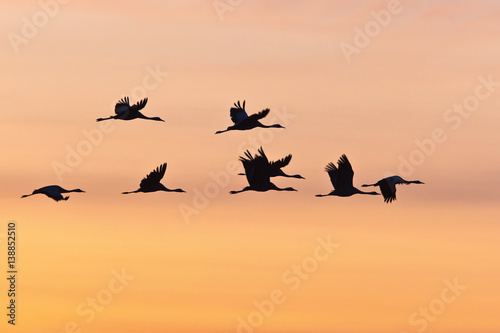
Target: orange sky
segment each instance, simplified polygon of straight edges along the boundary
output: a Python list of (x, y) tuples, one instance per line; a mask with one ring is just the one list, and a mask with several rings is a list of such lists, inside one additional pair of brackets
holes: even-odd
[[(499, 131), (500, 83), (498, 42), (500, 5), (495, 2), (439, 1), (365, 1), (360, 5), (347, 1), (271, 1), (153, 1), (91, 4), (74, 0), (57, 6), (49, 1), (3, 1), (0, 5), (2, 42), (1, 81), (3, 145), (0, 178), (0, 246), (5, 253), (5, 233), (9, 219), (17, 221), (19, 237), (18, 323), (15, 328), (1, 320), (2, 331), (53, 333), (76, 331), (91, 332), (319, 332), (498, 332), (499, 286), (498, 206), (500, 179)], [(227, 194), (245, 186), (245, 178), (228, 173), (227, 168), (246, 149), (256, 150), (261, 144), (271, 160), (294, 154), (286, 173), (303, 175), (307, 180), (273, 179), (279, 187), (293, 186), (298, 192)], [(394, 174), (427, 183), (399, 187), (398, 200), (387, 206), (380, 197), (317, 198), (313, 195), (332, 190), (324, 166), (345, 153), (353, 166), (355, 187)], [(214, 134), (230, 125), (229, 109), (236, 100), (245, 100), (249, 114), (268, 107), (272, 110), (263, 123), (280, 123), (287, 128)], [(117, 99), (149, 97), (144, 114), (164, 118), (165, 123), (144, 121), (97, 123), (95, 118), (111, 116)], [(163, 182), (168, 188), (182, 188), (189, 193), (119, 194), (136, 189), (142, 177), (165, 161), (169, 165)], [(55, 202), (40, 195), (21, 200), (20, 196), (50, 183), (85, 190), (85, 194), (73, 193), (67, 202)], [(321, 262), (314, 256), (321, 241), (329, 238), (340, 245)], [(280, 295), (267, 316), (255, 304), (268, 304), (272, 294)], [(315, 264), (305, 278), (297, 274), (294, 265)], [(455, 295), (445, 288), (454, 281), (467, 288)], [(2, 279), (0, 303), (7, 304), (7, 282)], [(28, 36), (25, 25), (47, 19)], [(123, 269), (130, 277), (122, 287), (116, 277)], [(213, 3), (233, 3), (223, 12), (218, 12)], [(436, 315), (429, 319), (419, 312), (431, 307)], [(371, 28), (378, 29), (364, 40), (358, 34)], [(89, 149), (80, 159), (67, 152)], [(96, 310), (92, 310), (88, 299), (99, 299)], [(385, 17), (386, 27), (376, 22), (376, 16)], [(63, 173), (54, 170), (54, 165), (67, 167)], [(345, 56), (346, 46), (358, 51)]]

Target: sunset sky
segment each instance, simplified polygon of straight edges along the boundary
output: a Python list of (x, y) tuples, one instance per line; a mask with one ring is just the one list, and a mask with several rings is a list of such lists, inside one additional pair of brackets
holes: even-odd
[[(297, 1), (164, 0), (129, 1), (5, 0), (0, 3), (1, 36), (0, 91), (2, 102), (0, 180), (0, 270), (7, 275), (7, 222), (16, 220), (18, 236), (17, 326), (7, 324), (8, 280), (0, 279), (1, 331), (48, 333), (91, 332), (266, 333), (432, 333), (498, 333), (500, 329), (499, 203), (500, 173), (500, 3), (496, 1), (435, 0)], [(333, 190), (324, 166), (337, 160), (346, 153), (354, 169), (354, 187), (396, 174), (408, 180), (422, 180), (426, 185), (398, 186), (396, 202), (385, 204), (381, 196), (315, 197)], [(284, 172), (303, 175), (306, 179), (273, 178), (278, 187), (294, 187), (299, 192), (229, 193), (247, 186), (238, 158), (248, 148), (253, 154), (262, 145), (270, 160), (294, 155)], [(287, 129), (262, 129), (214, 134), (230, 126), (229, 109), (237, 100), (245, 100), (248, 114), (271, 108), (263, 124), (283, 124)], [(114, 115), (114, 103), (128, 95), (133, 103), (148, 96), (144, 115), (161, 117), (165, 122), (143, 120), (95, 122), (96, 118)], [(183, 188), (187, 193), (120, 194), (137, 189), (142, 178), (165, 161), (169, 165), (162, 183), (169, 188)], [(42, 195), (19, 199), (37, 188), (53, 184), (87, 193), (70, 193), (69, 201), (56, 202)]]

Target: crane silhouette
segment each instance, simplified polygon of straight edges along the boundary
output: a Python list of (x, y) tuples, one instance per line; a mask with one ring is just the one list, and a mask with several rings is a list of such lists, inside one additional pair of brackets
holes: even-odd
[(68, 200), (69, 196), (64, 197), (63, 198), (62, 193), (66, 193), (77, 192), (84, 193), (86, 192), (80, 189), (67, 190), (57, 185), (49, 185), (51, 186), (46, 186), (35, 190), (30, 194), (24, 195), (20, 198), (30, 197), (29, 196), (37, 194), (43, 194), (52, 199), (56, 201), (64, 200)]
[(107, 118), (99, 118), (95, 121), (102, 121), (111, 119), (128, 120), (132, 120), (138, 118), (150, 120), (161, 121), (165, 121), (158, 117), (148, 117), (143, 115), (139, 110), (144, 108), (149, 98), (146, 98), (131, 106), (130, 106), (128, 97), (125, 97), (119, 100), (115, 106), (115, 115)]
[(122, 192), (122, 194), (126, 194), (142, 192), (145, 193), (158, 191), (175, 192), (181, 192), (185, 193), (185, 191), (181, 189), (167, 189), (164, 185), (160, 183), (161, 179), (163, 178), (167, 167), (167, 163), (164, 163), (151, 172), (145, 177), (142, 180), (139, 187), (136, 191), (126, 192)]
[(263, 110), (257, 113), (248, 116), (245, 110), (245, 101), (243, 101), (243, 105), (242, 107), (239, 100), (230, 110), (230, 115), (232, 122), (233, 120), (234, 125), (230, 126), (225, 130), (217, 131), (215, 134), (226, 132), (232, 130), (249, 130), (257, 127), (268, 128), (285, 128), (279, 124), (269, 125), (263, 125), (259, 120), (265, 117), (269, 114), (270, 110), (269, 108)]
[(365, 192), (361, 191), (353, 186), (353, 180), (354, 172), (350, 163), (345, 154), (339, 158), (338, 162), (338, 167), (332, 162), (328, 163), (325, 169), (329, 176), (334, 189), (328, 194), (323, 195), (319, 194), (315, 197), (333, 196), (337, 196), (346, 197), (357, 194), (381, 195), (376, 192)]
[(239, 191), (230, 191), (229, 194), (235, 194), (251, 190), (260, 192), (264, 192), (269, 190), (286, 191), (298, 191), (291, 187), (279, 188), (270, 181), (270, 164), (261, 147), (259, 150), (260, 155), (252, 156), (248, 149), (245, 153), (246, 157), (240, 157), (240, 160), (243, 164), (247, 180), (249, 185)]
[(395, 175), (396, 176), (387, 177), (380, 180), (376, 183), (372, 184), (363, 184), (362, 187), (375, 186), (379, 186), (381, 191), (384, 198), (384, 202), (389, 203), (396, 199), (396, 185), (401, 184), (425, 184), (419, 180), (409, 181), (405, 180), (399, 176)]
[[(279, 176), (292, 178), (305, 179), (305, 178), (300, 175), (296, 174), (297, 175), (289, 175), (283, 172), (282, 168), (286, 166), (290, 163), (292, 157), (291, 153), (285, 157), (279, 160), (270, 162), (268, 168), (270, 177), (275, 177)], [(262, 147), (258, 150), (259, 153), (267, 159), (263, 150)], [(240, 173), (237, 175), (245, 175), (245, 173)]]

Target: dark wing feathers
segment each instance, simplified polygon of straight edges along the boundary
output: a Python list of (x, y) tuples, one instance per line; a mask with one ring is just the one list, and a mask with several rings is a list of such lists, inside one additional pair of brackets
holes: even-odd
[(337, 185), (341, 188), (352, 188), (353, 186), (353, 179), (354, 173), (351, 165), (345, 154), (339, 158), (338, 163), (338, 168)]
[(260, 155), (252, 156), (248, 149), (245, 153), (246, 157), (240, 157), (240, 161), (242, 162), (244, 167), (247, 180), (250, 186), (260, 186), (266, 184), (270, 182), (269, 169), (269, 164), (266, 156), (261, 147), (258, 151)]
[(251, 115), (246, 118), (247, 119), (242, 119), (242, 121), (241, 122), (245, 121), (246, 124), (253, 124), (257, 122), (261, 119), (265, 117), (269, 113), (269, 109), (266, 109), (262, 111)]
[[(269, 162), (267, 157), (264, 152), (262, 147), (261, 146), (258, 150), (259, 155), (260, 153), (260, 157), (262, 157), (265, 161), (267, 163)], [(258, 157), (257, 155), (256, 157)]]
[(233, 104), (235, 105), (230, 110), (230, 117), (232, 121), (235, 125), (239, 124), (244, 121), (247, 122), (252, 123), (257, 121), (267, 116), (270, 111), (270, 109), (265, 109), (257, 113), (253, 114), (249, 116), (248, 115), (245, 109), (245, 101), (243, 101), (243, 105), (241, 105), (240, 101), (236, 101), (238, 102)]
[(238, 108), (231, 108), (230, 111), (230, 117), (232, 121), (234, 124), (238, 124), (244, 120), (248, 118), (248, 116), (245, 110), (237, 107)]
[(128, 97), (124, 97), (116, 103), (115, 108), (115, 113), (118, 114), (122, 113), (129, 110), (130, 108), (129, 102), (129, 98)]
[(330, 178), (332, 184), (335, 189), (337, 186), (337, 178), (338, 170), (334, 163), (331, 162), (326, 165), (325, 170), (328, 174)]
[(269, 114), (270, 110), (268, 107), (267, 109), (265, 109), (255, 114), (253, 114), (249, 117), (253, 117), (257, 119), (261, 119), (265, 117)]
[(129, 98), (127, 97), (125, 97), (120, 100), (119, 101), (117, 104), (117, 105), (120, 104), (129, 106)]
[(253, 162), (254, 174), (253, 173), (252, 183), (250, 183), (251, 186), (255, 186), (264, 185), (270, 183), (269, 164), (266, 156), (264, 155), (265, 156), (260, 155), (260, 156), (256, 155)]
[(325, 170), (329, 175), (330, 179), (334, 188), (338, 190), (340, 189), (351, 188), (353, 185), (353, 177), (354, 173), (351, 165), (349, 161), (346, 156), (347, 155), (342, 155), (337, 162), (338, 166), (331, 162), (326, 165)]
[(146, 98), (140, 101), (132, 106), (130, 106), (129, 99), (129, 97), (124, 97), (116, 103), (115, 108), (115, 113), (118, 114), (129, 111), (135, 112), (140, 110), (144, 108), (147, 103), (148, 99), (149, 98)]
[(270, 162), (271, 167), (274, 168), (278, 168), (280, 169), (286, 166), (290, 163), (292, 156), (290, 153), (289, 155), (281, 159), (276, 161)]
[(130, 107), (132, 111), (138, 111), (144, 108), (147, 103), (148, 99), (149, 98), (146, 98), (142, 100)]
[(380, 181), (379, 180), (378, 184), (384, 198), (384, 202), (390, 203), (391, 202), (396, 199), (396, 187), (391, 185), (387, 180), (384, 179)]
[(145, 177), (141, 180), (140, 187), (142, 188), (154, 185), (160, 183), (161, 179), (163, 178), (166, 171), (167, 165), (167, 163), (164, 163), (151, 172)]
[(255, 163), (256, 163), (254, 156), (247, 150), (245, 152), (246, 158), (244, 157), (240, 157), (240, 161), (241, 161), (244, 167), (247, 180), (250, 185), (254, 183), (256, 175), (256, 167)]
[(235, 108), (239, 109), (243, 109), (244, 111), (245, 107), (245, 99), (243, 102), (243, 106), (241, 106), (240, 101), (237, 101), (237, 103), (234, 103)]
[[(254, 158), (251, 153), (247, 150), (245, 152), (246, 157), (247, 155), (248, 160), (253, 160)], [(245, 159), (242, 157), (240, 157), (240, 160)]]

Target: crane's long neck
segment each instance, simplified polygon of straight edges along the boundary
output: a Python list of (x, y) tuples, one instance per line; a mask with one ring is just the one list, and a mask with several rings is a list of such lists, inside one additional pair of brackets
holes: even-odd
[(20, 198), (23, 198), (31, 196), (35, 194), (39, 194), (37, 193), (34, 193), (30, 194), (24, 195)]
[(97, 122), (111, 119), (115, 119), (115, 116), (111, 116), (107, 118), (99, 118), (96, 120)]
[(277, 190), (278, 191), (297, 191), (297, 190), (291, 187), (281, 188), (280, 188), (276, 186), (275, 185), (273, 189)]
[(162, 189), (163, 191), (170, 192), (178, 192), (185, 193), (185, 191), (179, 188), (177, 189), (171, 189), (166, 188)]
[(122, 194), (128, 194), (141, 192), (141, 190), (139, 189), (135, 191), (126, 192), (122, 192)]
[(259, 121), (260, 126), (259, 124), (259, 127), (268, 128), (286, 128), (278, 124), (268, 125), (261, 124)]
[(355, 187), (356, 193), (361, 194), (374, 195), (378, 195), (380, 194), (374, 191), (370, 192), (365, 192), (360, 190), (356, 188)]
[(232, 127), (229, 127), (225, 130), (221, 130), (216, 132), (215, 134), (218, 134), (223, 133), (229, 131), (233, 129)]
[(252, 188), (251, 188), (248, 186), (239, 191), (231, 191), (228, 193), (232, 194), (236, 194), (246, 191), (252, 190)]
[(138, 112), (138, 113), (137, 117), (142, 119), (158, 121), (165, 121), (161, 119), (162, 118), (156, 117), (149, 117), (142, 114), (143, 113)]
[(306, 179), (300, 175), (296, 174), (297, 175), (289, 175), (285, 173), (281, 174), (285, 177), (293, 178), (304, 179)]

